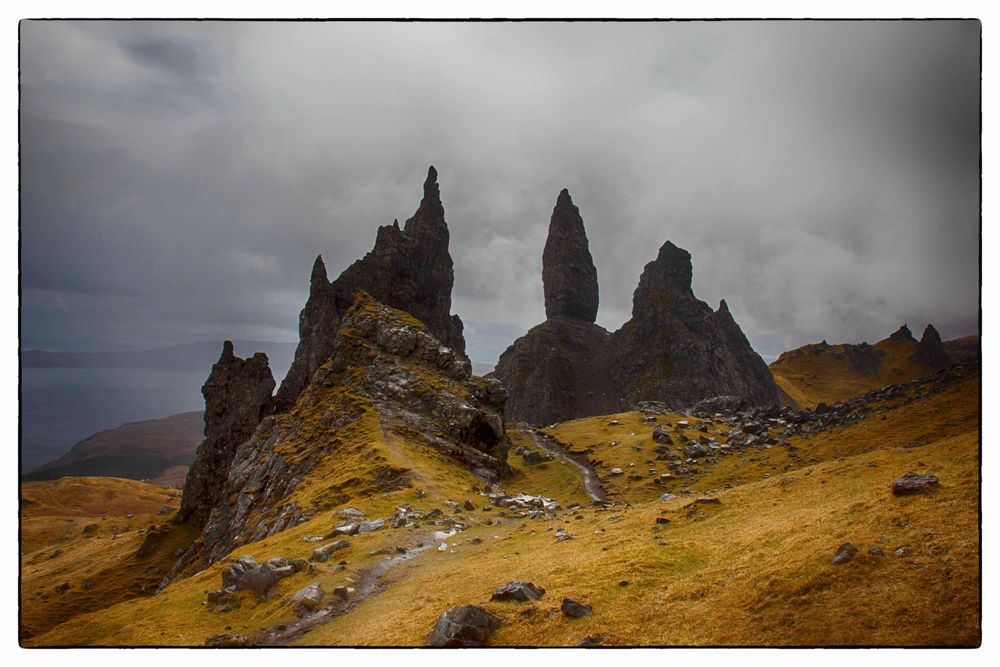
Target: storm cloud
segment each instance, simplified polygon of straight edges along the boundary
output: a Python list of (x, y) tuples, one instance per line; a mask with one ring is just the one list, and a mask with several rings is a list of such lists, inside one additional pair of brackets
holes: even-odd
[(321, 252), (333, 276), (371, 248), (377, 226), (412, 215), (428, 164), (438, 168), (456, 268), (453, 308), (465, 321), (470, 357), (487, 363), (544, 316), (540, 264), (548, 220), (560, 188), (568, 187), (585, 220), (600, 284), (599, 324), (614, 330), (630, 316), (632, 294), (643, 266), (668, 239), (693, 253), (695, 294), (715, 307), (722, 298), (765, 359), (807, 342), (874, 342), (907, 321), (916, 332), (932, 321), (946, 338), (976, 332), (978, 324), (980, 23), (976, 22), (819, 22), (506, 23), (30, 22), (21, 23), (21, 145), (22, 347), (56, 349), (108, 349), (229, 338), (294, 341), (313, 257)]

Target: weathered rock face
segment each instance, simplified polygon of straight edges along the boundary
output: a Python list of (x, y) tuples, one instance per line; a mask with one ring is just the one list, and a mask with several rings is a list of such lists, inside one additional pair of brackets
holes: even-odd
[(646, 265), (633, 298), (633, 318), (612, 335), (594, 323), (597, 306), (596, 275), (588, 249), (581, 217), (564, 190), (554, 211), (543, 260), (547, 321), (531, 329), (502, 354), (492, 375), (504, 383), (511, 395), (506, 405), (507, 419), (542, 424), (628, 409), (641, 401), (656, 401), (682, 408), (714, 396), (731, 396), (752, 406), (777, 404), (778, 392), (769, 369), (751, 347), (723, 300), (717, 312), (695, 297), (691, 289), (692, 269), (690, 254), (669, 242), (663, 245), (656, 260)]
[(441, 343), (464, 355), (465, 344), (461, 319), (451, 313), (451, 293), (454, 281), (453, 264), (449, 251), (449, 233), (440, 196), (436, 170), (431, 166), (424, 184), (424, 195), (418, 209), (401, 230), (397, 222), (379, 228), (373, 250), (349, 267), (335, 281), (329, 282), (322, 258), (318, 257), (312, 271), (309, 298), (300, 315), (299, 327), (300, 341), (293, 363), (279, 390), (276, 400), (279, 411), (289, 409), (308, 383), (311, 376), (330, 355), (341, 319), (361, 289), (368, 292), (376, 300), (409, 313), (423, 322)]
[(564, 188), (559, 194), (551, 219), (546, 243), (543, 253), (543, 280), (546, 318), (566, 317), (590, 323), (595, 322), (599, 303), (597, 272), (592, 260), (582, 218), (577, 207), (573, 203), (568, 191)]
[(951, 360), (936, 329), (929, 323), (923, 333), (916, 355), (917, 359), (935, 368), (946, 368), (952, 364)]
[(223, 485), (238, 447), (251, 436), (263, 418), (273, 411), (272, 394), (275, 384), (266, 355), (259, 353), (248, 359), (242, 359), (234, 355), (232, 342), (226, 340), (220, 360), (215, 364), (202, 390), (206, 403), (204, 416), (206, 437), (197, 452), (196, 458), (188, 473), (177, 521), (181, 523), (188, 522), (200, 528), (204, 526), (211, 510), (219, 500)]
[(524, 336), (516, 341), (501, 355), (494, 375), (508, 388), (509, 396), (506, 406), (506, 415), (511, 419), (537, 424), (546, 425), (585, 415), (609, 412), (606, 408), (617, 403), (615, 389), (608, 381), (610, 370), (608, 347), (608, 332), (596, 324), (561, 317), (548, 320), (534, 327)]
[[(365, 452), (370, 477), (353, 481), (354, 492), (379, 493), (409, 486), (409, 472), (377, 458), (367, 442), (397, 437), (444, 453), (490, 483), (509, 474), (507, 455), (510, 445), (502, 412), (507, 393), (499, 382), (473, 376), (466, 356), (440, 343), (425, 325), (407, 314), (383, 305), (360, 291), (354, 305), (345, 312), (327, 360), (316, 372), (294, 406), (286, 412), (265, 418), (236, 452), (196, 549), (177, 567), (181, 570), (198, 559), (203, 565), (219, 560), (239, 544), (256, 541), (298, 524), (315, 509), (296, 492), (306, 482), (316, 485), (317, 468), (351, 448)], [(336, 495), (332, 491), (321, 494), (327, 503)]]
[(668, 241), (662, 246), (656, 259), (646, 265), (634, 294), (632, 319), (613, 335), (613, 355), (612, 372), (625, 404), (655, 399), (677, 406), (688, 406), (704, 398), (720, 395), (738, 396), (751, 405), (777, 404), (778, 394), (772, 376), (763, 360), (755, 353), (723, 300), (717, 312), (695, 297), (691, 288), (692, 267), (690, 254)]

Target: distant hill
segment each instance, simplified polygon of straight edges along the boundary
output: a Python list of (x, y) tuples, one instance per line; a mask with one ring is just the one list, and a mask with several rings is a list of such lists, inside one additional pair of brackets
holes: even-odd
[[(126, 368), (149, 369), (204, 369), (206, 377), (211, 366), (219, 357), (223, 344), (221, 340), (180, 344), (164, 348), (136, 351), (80, 352), (53, 352), (38, 350), (27, 350), (21, 352), (21, 365), (26, 368)], [(296, 343), (280, 343), (261, 341), (238, 341), (234, 342), (235, 352), (242, 356), (249, 356), (256, 352), (265, 352), (275, 377), (282, 378), (289, 366), (295, 351)]]
[(782, 394), (781, 399), (784, 404), (799, 407), (813, 407), (820, 403), (832, 403), (849, 399), (886, 385), (907, 382), (933, 373), (948, 362), (936, 357), (931, 348), (940, 354), (940, 341), (932, 326), (928, 328), (920, 342), (915, 339), (905, 325), (889, 337), (874, 344), (829, 344), (825, 341), (807, 345), (784, 353), (769, 367)]
[(979, 335), (972, 335), (949, 340), (944, 342), (945, 349), (950, 357), (955, 363), (972, 362), (978, 363), (981, 358), (981, 341)]
[(193, 460), (198, 446), (203, 439), (204, 422), (201, 411), (183, 413), (160, 419), (129, 423), (97, 433), (79, 442), (66, 454), (24, 475), (21, 481), (41, 481), (70, 476), (98, 476), (121, 477), (139, 480), (155, 478), (158, 483), (169, 485), (183, 484), (186, 468)]

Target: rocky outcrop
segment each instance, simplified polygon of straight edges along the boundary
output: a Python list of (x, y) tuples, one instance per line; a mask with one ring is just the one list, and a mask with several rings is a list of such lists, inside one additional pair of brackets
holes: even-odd
[(510, 391), (505, 414), (509, 419), (543, 425), (547, 425), (581, 416), (609, 412), (608, 407), (617, 404), (616, 388), (609, 383), (610, 363), (608, 352), (608, 332), (594, 323), (563, 318), (545, 320), (514, 342), (501, 356), (492, 376), (500, 380)]
[(936, 369), (946, 368), (952, 364), (952, 362), (936, 329), (929, 323), (924, 331), (917, 351), (915, 355), (918, 360)]
[[(217, 561), (242, 543), (257, 541), (301, 522), (314, 511), (315, 496), (298, 490), (319, 483), (316, 470), (350, 451), (364, 452), (364, 467), (353, 473), (352, 493), (383, 493), (411, 485), (410, 472), (388, 462), (373, 449), (374, 441), (398, 438), (445, 454), (485, 481), (493, 482), (508, 475), (507, 455), (510, 445), (502, 412), (507, 393), (499, 382), (473, 376), (466, 356), (440, 343), (423, 323), (402, 312), (383, 305), (362, 291), (344, 315), (327, 360), (316, 372), (294, 406), (286, 412), (266, 418), (236, 452), (216, 504), (195, 548), (178, 568), (184, 569), (196, 561), (203, 565)], [(322, 493), (323, 502), (347, 502), (331, 489)]]
[(451, 313), (451, 293), (454, 281), (453, 262), (449, 252), (449, 231), (445, 220), (436, 171), (432, 165), (425, 180), (423, 198), (416, 212), (400, 229), (398, 222), (378, 228), (374, 248), (363, 258), (353, 263), (335, 281), (329, 282), (322, 257), (317, 257), (311, 276), (309, 297), (299, 319), (300, 342), (292, 365), (275, 398), (281, 412), (290, 408), (308, 383), (311, 376), (330, 355), (340, 321), (360, 290), (364, 290), (380, 302), (408, 313), (419, 319), (440, 342), (464, 356), (465, 344), (461, 319)]
[(695, 297), (691, 288), (692, 266), (690, 254), (668, 241), (661, 247), (656, 259), (646, 265), (634, 294), (632, 319), (612, 335), (612, 374), (621, 399), (627, 406), (640, 401), (655, 400), (679, 407), (688, 406), (708, 397), (727, 395), (743, 398), (750, 405), (776, 404), (778, 400), (777, 388), (765, 363), (754, 351), (723, 300), (717, 312)]
[(633, 298), (633, 318), (619, 330), (611, 334), (594, 323), (598, 305), (596, 276), (579, 212), (564, 189), (558, 198), (543, 256), (543, 274), (547, 320), (516, 341), (501, 356), (491, 376), (501, 380), (511, 393), (505, 409), (508, 419), (543, 424), (628, 409), (640, 401), (653, 401), (684, 408), (701, 400), (721, 395), (732, 396), (752, 406), (776, 404), (779, 395), (768, 367), (754, 351), (723, 301), (716, 312), (695, 297), (691, 289), (692, 271), (691, 254), (667, 241), (660, 250), (657, 259), (646, 265)]
[(543, 270), (542, 275), (546, 315), (547, 318), (565, 317), (592, 323), (596, 320), (599, 300), (596, 268), (592, 260), (582, 218), (577, 207), (573, 203), (568, 190), (564, 189), (560, 192), (551, 217), (547, 240), (543, 252)]
[(231, 464), (238, 448), (251, 436), (263, 418), (273, 411), (272, 394), (275, 384), (266, 355), (259, 353), (246, 360), (234, 355), (232, 341), (226, 341), (219, 361), (215, 364), (202, 390), (206, 405), (204, 414), (205, 438), (199, 448), (186, 480), (180, 508), (176, 520), (181, 523), (187, 522), (199, 528), (204, 526), (211, 510), (218, 502)]

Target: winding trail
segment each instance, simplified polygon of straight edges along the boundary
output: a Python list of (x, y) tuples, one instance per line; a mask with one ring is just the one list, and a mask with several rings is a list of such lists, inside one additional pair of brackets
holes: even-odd
[(570, 463), (580, 470), (584, 478), (584, 490), (593, 501), (600, 502), (607, 502), (607, 496), (594, 470), (586, 456), (570, 454), (563, 445), (550, 436), (541, 436), (533, 429), (524, 429), (538, 447), (549, 453)]
[(437, 547), (440, 542), (456, 532), (454, 531), (445, 532), (436, 531), (414, 546), (408, 547), (406, 552), (384, 559), (361, 571), (353, 594), (346, 600), (338, 601), (302, 618), (258, 631), (249, 637), (248, 646), (285, 646), (314, 629), (348, 613), (361, 603), (383, 592), (387, 584), (381, 580), (388, 572), (397, 566), (414, 558), (420, 554)]

